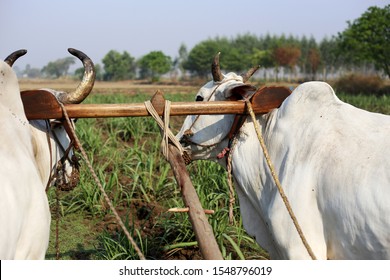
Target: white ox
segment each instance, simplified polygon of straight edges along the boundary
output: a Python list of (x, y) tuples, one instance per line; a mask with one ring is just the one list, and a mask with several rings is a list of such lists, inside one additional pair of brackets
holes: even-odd
[[(6, 63), (0, 60), (0, 160), (1, 164), (0, 177), (0, 259), (44, 259), (48, 245), (51, 219), (48, 201), (45, 190), (51, 180), (51, 175), (55, 172), (57, 163), (64, 155), (64, 149), (68, 148), (70, 140), (61, 124), (52, 129), (45, 120), (28, 121), (25, 115), (17, 78), (10, 65), (21, 55), (26, 52), (15, 53), (7, 58)], [(88, 94), (94, 82), (93, 64), (88, 57), (76, 50), (70, 50), (75, 55), (81, 59), (85, 67), (85, 78), (74, 93), (67, 94), (50, 90), (54, 94), (64, 103), (75, 102), (81, 102)], [(72, 184), (76, 183), (69, 179), (73, 170), (68, 155), (64, 163), (64, 179)]]
[[(283, 187), (310, 246), (318, 259), (390, 259), (390, 116), (372, 113), (354, 107), (339, 100), (330, 86), (322, 82), (309, 82), (298, 86), (279, 108), (267, 114), (257, 116), (257, 121), (261, 127), (269, 153)], [(242, 127), (233, 154), (232, 168), (244, 226), (247, 232), (256, 238), (257, 242), (268, 251), (272, 259), (306, 259), (310, 258), (291, 220), (278, 192), (268, 168), (256, 135), (252, 121), (248, 118)], [(177, 136), (192, 153), (192, 159), (208, 159), (225, 165), (225, 159), (218, 159), (217, 155), (229, 144), (226, 136), (230, 129), (234, 116), (228, 115), (214, 116), (188, 116)], [(222, 76), (219, 69), (213, 76), (216, 82), (212, 81), (201, 88), (197, 95), (197, 100), (225, 100), (235, 94), (247, 91), (250, 87), (242, 86), (242, 78), (233, 73)]]

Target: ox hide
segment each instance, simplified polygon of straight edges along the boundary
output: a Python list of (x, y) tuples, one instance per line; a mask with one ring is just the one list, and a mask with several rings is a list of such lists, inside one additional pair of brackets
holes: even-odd
[[(278, 109), (256, 118), (262, 130), (266, 145), (282, 185), (306, 237), (315, 254), (318, 259), (390, 259), (390, 116), (367, 112), (340, 101), (328, 84), (321, 82), (308, 82), (297, 87)], [(238, 141), (233, 153), (232, 168), (242, 216), (245, 229), (250, 235), (254, 236), (259, 244), (268, 251), (273, 259), (310, 259), (278, 192), (266, 163), (251, 120), (248, 118), (238, 136)], [(190, 141), (183, 141), (191, 150), (193, 159), (207, 159), (216, 161), (225, 166), (225, 160), (215, 157), (227, 146), (227, 141), (224, 137), (228, 132), (232, 120), (228, 116), (220, 117), (216, 122), (213, 116), (200, 116), (197, 123), (193, 125), (194, 117), (188, 116), (177, 137), (183, 140), (186, 131), (191, 127)], [(207, 88), (202, 88), (200, 92), (207, 101)], [(216, 92), (216, 100), (218, 95), (228, 97), (226, 88), (222, 93)]]
[(29, 123), (25, 116), (20, 94), (17, 77), (9, 65), (0, 60), (0, 161), (2, 165), (0, 169), (0, 254), (0, 259), (43, 259), (48, 246), (50, 223), (50, 213), (45, 188), (34, 157), (34, 150), (32, 140), (32, 135)]

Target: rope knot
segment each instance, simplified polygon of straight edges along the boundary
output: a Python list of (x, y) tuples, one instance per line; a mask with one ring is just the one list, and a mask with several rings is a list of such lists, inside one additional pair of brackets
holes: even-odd
[(217, 156), (218, 159), (221, 159), (225, 157), (227, 153), (231, 150), (230, 149), (229, 147), (225, 147)]
[(164, 117), (162, 120), (150, 100), (144, 102), (145, 106), (147, 110), (150, 114), (156, 121), (160, 128), (163, 134), (162, 137), (161, 148), (164, 156), (168, 159), (169, 149), (168, 145), (171, 143), (178, 149), (180, 153), (183, 157), (185, 159), (186, 163), (191, 161), (190, 157), (184, 150), (182, 146), (170, 129), (169, 125), (170, 111), (171, 102), (169, 100), (165, 100), (164, 113)]

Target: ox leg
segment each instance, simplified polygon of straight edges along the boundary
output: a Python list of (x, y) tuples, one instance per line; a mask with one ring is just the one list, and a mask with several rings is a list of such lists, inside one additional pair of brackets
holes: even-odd
[(244, 194), (240, 188), (236, 188), (237, 194), (239, 198), (241, 216), (243, 221), (243, 225), (247, 233), (251, 236), (255, 238), (257, 242), (263, 249), (267, 251), (272, 259), (280, 259), (280, 256), (275, 246), (275, 243), (267, 225), (264, 221), (261, 214), (258, 208), (254, 207), (248, 196)]

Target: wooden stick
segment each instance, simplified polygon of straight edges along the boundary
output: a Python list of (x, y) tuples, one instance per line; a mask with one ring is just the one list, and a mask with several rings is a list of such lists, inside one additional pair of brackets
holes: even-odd
[[(212, 227), (211, 227), (205, 214), (196, 191), (192, 183), (183, 158), (178, 148), (167, 141), (168, 142), (164, 142), (167, 147), (168, 152), (164, 154), (172, 169), (177, 183), (181, 190), (183, 200), (186, 208), (189, 209), (188, 213), (190, 222), (191, 222), (201, 253), (204, 259), (209, 260), (222, 260), (223, 258), (213, 233)], [(156, 111), (164, 108), (166, 103), (162, 92), (157, 91), (151, 99), (151, 103)], [(166, 111), (169, 113), (170, 110)]]
[[(185, 207), (187, 208), (172, 208), (168, 209), (168, 212), (181, 213), (185, 213), (189, 212), (189, 207)], [(204, 213), (207, 214), (213, 214), (216, 212), (213, 210), (204, 209)]]
[(209, 260), (223, 260), (223, 258), (213, 233), (213, 231), (208, 221), (200, 202), (195, 189), (191, 181), (183, 159), (178, 149), (169, 143), (169, 153), (168, 160), (173, 170), (177, 182), (181, 190), (184, 203), (190, 210), (188, 213), (200, 250), (204, 259)]

